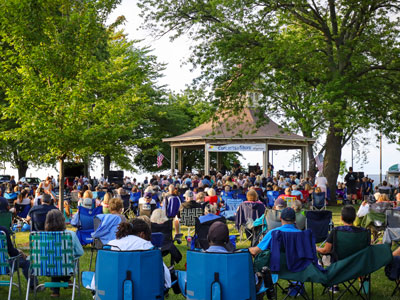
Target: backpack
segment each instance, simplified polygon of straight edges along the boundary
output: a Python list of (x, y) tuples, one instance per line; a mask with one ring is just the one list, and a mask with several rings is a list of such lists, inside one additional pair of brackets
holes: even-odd
[(179, 197), (177, 196), (170, 196), (166, 198), (166, 202), (164, 206), (167, 218), (174, 218), (177, 214), (179, 210), (181, 203), (181, 201)]

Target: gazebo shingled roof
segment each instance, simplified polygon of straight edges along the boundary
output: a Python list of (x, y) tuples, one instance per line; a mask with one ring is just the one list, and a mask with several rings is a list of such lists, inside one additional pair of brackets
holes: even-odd
[[(307, 147), (315, 142), (315, 138), (307, 138), (290, 132), (274, 122), (264, 114), (265, 121), (260, 124), (257, 112), (251, 108), (244, 108), (240, 115), (227, 116), (221, 115), (218, 121), (211, 121), (204, 123), (190, 131), (175, 137), (164, 138), (163, 141), (171, 145), (171, 172), (174, 173), (175, 167), (175, 149), (178, 149), (179, 160), (178, 169), (182, 168), (182, 149), (204, 149), (206, 144), (223, 144), (244, 143), (248, 144), (253, 143), (261, 144), (266, 144), (266, 150), (264, 154), (263, 164), (264, 168), (263, 172), (266, 174), (265, 167), (268, 162), (268, 150), (298, 149), (302, 149), (302, 171), (304, 172), (307, 166)], [(205, 173), (208, 173), (209, 165), (209, 154), (206, 149)]]

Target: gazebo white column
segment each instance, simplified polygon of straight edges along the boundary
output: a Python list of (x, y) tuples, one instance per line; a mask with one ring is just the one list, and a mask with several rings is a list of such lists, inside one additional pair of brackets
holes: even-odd
[(174, 175), (175, 173), (175, 167), (176, 163), (175, 158), (175, 147), (173, 146), (171, 146), (171, 175)]
[(205, 147), (205, 156), (204, 171), (204, 175), (209, 175), (210, 169), (210, 155), (206, 144)]
[(269, 155), (268, 144), (266, 144), (266, 148), (264, 152), (263, 150), (263, 174), (266, 178), (268, 170)]

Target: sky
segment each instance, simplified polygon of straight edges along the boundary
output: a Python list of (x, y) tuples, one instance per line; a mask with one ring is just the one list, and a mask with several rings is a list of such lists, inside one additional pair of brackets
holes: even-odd
[[(160, 39), (156, 39), (147, 32), (139, 28), (142, 23), (139, 13), (139, 9), (136, 5), (136, 1), (124, 0), (111, 15), (109, 19), (110, 24), (119, 16), (124, 15), (126, 19), (126, 23), (122, 27), (128, 35), (128, 38), (132, 40), (141, 40), (139, 45), (145, 47), (149, 47), (160, 63), (166, 63), (166, 69), (159, 83), (166, 86), (171, 90), (175, 92), (179, 92), (184, 90), (200, 72), (196, 70), (192, 72), (190, 66), (184, 64), (190, 53), (189, 48), (192, 42), (186, 37), (180, 38), (171, 43), (169, 37), (165, 36)], [(369, 142), (365, 148), (368, 152), (366, 165), (354, 159), (354, 171), (364, 171), (366, 175), (379, 174), (379, 143), (375, 139), (376, 132), (365, 134), (365, 139)], [(300, 161), (294, 164), (289, 162), (295, 153), (294, 149), (289, 151), (278, 151), (270, 152), (271, 161), (274, 165), (276, 170), (283, 169), (287, 171), (296, 170), (300, 171)], [(394, 164), (400, 163), (400, 151), (396, 149), (400, 146), (391, 144), (384, 137), (382, 151), (383, 155), (382, 159), (383, 171), (384, 175), (388, 168)], [(245, 167), (249, 164), (253, 165), (258, 162), (262, 165), (262, 152), (242, 152), (243, 158), (240, 163)], [(55, 169), (36, 169), (30, 168), (27, 173), (28, 176), (36, 176), (42, 179), (49, 174), (54, 176), (58, 175)], [(347, 166), (351, 166), (351, 146), (348, 145), (343, 148), (342, 159), (347, 161)], [(100, 177), (102, 165), (98, 160), (93, 163), (94, 170), (91, 173), (92, 176)], [(17, 171), (10, 168), (9, 164), (6, 164), (6, 169), (0, 170), (1, 174), (17, 175)], [(139, 174), (131, 174), (126, 172), (127, 175), (134, 176), (140, 180), (144, 178), (147, 174), (143, 173)]]

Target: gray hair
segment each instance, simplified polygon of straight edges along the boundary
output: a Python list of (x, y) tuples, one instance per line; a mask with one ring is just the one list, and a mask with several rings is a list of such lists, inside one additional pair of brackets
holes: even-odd
[(302, 205), (301, 201), (297, 200), (296, 199), (292, 205), (292, 208), (296, 211), (294, 212), (298, 212), (301, 211), (302, 207)]
[(63, 214), (60, 210), (56, 209), (51, 209), (47, 214), (45, 222), (45, 231), (62, 231), (66, 230), (65, 218)]
[(151, 217), (150, 219), (151, 223), (163, 224), (164, 222), (168, 221), (168, 219), (164, 211), (160, 208), (156, 209), (152, 212)]

